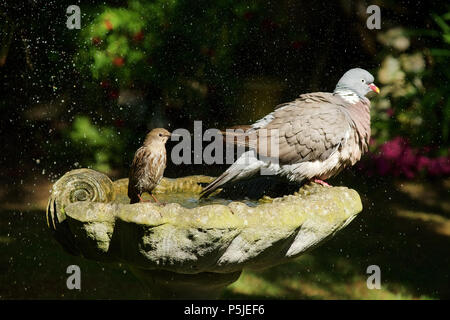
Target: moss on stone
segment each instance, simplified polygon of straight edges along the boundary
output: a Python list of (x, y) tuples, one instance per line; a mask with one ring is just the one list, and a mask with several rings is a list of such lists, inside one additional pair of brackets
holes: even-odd
[[(85, 257), (103, 261), (122, 261), (141, 269), (155, 269), (187, 274), (207, 272), (225, 273), (238, 272), (244, 268), (263, 268), (284, 262), (305, 252), (331, 236), (346, 225), (362, 210), (361, 201), (356, 191), (343, 187), (328, 188), (313, 184), (305, 186), (294, 194), (278, 198), (266, 197), (255, 202), (257, 206), (251, 206), (239, 201), (223, 201), (227, 204), (203, 204), (188, 208), (178, 203), (169, 203), (163, 206), (152, 203), (127, 204), (116, 202), (119, 198), (126, 199), (128, 179), (122, 179), (112, 182), (105, 176), (92, 170), (81, 169), (68, 172), (54, 185), (47, 215), (54, 223), (48, 224), (58, 233), (58, 225), (65, 221), (69, 227), (61, 229), (65, 236)], [(203, 188), (200, 184), (212, 181), (212, 177), (192, 176), (175, 179), (164, 178), (154, 193), (168, 196), (172, 194), (194, 196), (193, 201)]]

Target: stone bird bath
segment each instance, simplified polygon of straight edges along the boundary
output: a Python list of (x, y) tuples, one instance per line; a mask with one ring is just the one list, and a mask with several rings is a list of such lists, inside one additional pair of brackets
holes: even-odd
[(197, 201), (202, 188), (199, 184), (212, 181), (213, 177), (193, 176), (175, 179), (164, 178), (154, 192), (160, 200), (166, 202), (165, 206), (148, 203), (129, 204), (127, 193), (128, 178), (112, 182), (106, 175), (90, 169), (79, 169), (68, 172), (53, 185), (46, 214), (48, 224), (54, 236), (69, 253), (102, 262), (121, 262), (126, 264), (135, 275), (148, 285), (151, 297), (158, 298), (217, 298), (225, 287), (237, 280), (243, 268), (256, 269), (266, 268), (289, 261), (323, 242), (348, 224), (362, 209), (360, 197), (356, 191), (343, 187), (326, 188), (315, 184), (305, 186), (294, 194), (278, 198), (264, 198), (253, 201), (234, 201), (216, 198)]

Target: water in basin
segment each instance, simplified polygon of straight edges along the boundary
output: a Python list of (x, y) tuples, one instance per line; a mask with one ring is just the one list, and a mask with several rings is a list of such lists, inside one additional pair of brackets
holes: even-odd
[[(193, 208), (206, 205), (217, 204), (227, 205), (234, 200), (219, 198), (221, 197), (213, 197), (206, 199), (199, 199), (198, 193), (190, 192), (179, 192), (177, 193), (170, 193), (164, 194), (160, 193), (155, 195), (158, 200), (162, 203), (177, 203), (186, 208)], [(127, 195), (123, 194), (117, 194), (115, 201), (116, 203), (129, 204), (130, 200)], [(252, 207), (257, 206), (258, 202), (257, 200), (249, 199), (247, 198), (239, 200), (247, 205)], [(149, 194), (144, 193), (142, 198), (151, 202), (155, 202), (154, 201)]]

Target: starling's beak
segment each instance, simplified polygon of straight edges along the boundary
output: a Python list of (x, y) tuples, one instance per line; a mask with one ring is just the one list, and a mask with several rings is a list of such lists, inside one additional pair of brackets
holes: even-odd
[(370, 89), (378, 94), (380, 93), (380, 89), (374, 84), (372, 83), (370, 84), (369, 85)]

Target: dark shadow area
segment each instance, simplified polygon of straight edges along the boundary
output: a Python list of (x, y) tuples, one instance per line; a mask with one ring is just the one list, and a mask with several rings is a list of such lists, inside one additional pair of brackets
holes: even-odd
[[(429, 202), (430, 197), (424, 197), (419, 194), (409, 194), (404, 191), (412, 182), (404, 182), (375, 179), (356, 180), (352, 173), (347, 172), (333, 182), (337, 184), (343, 183), (359, 191), (363, 201), (364, 211), (343, 230), (324, 244), (292, 262), (261, 271), (245, 271), (238, 282), (227, 289), (222, 297), (228, 299), (395, 299), (431, 298), (436, 299), (450, 299), (449, 276), (450, 258), (448, 254), (450, 243), (450, 224), (448, 220), (448, 211), (442, 210), (442, 206), (449, 198), (433, 204)], [(77, 299), (144, 299), (148, 297), (146, 287), (132, 275), (124, 265), (93, 262), (79, 256), (71, 256), (54, 240), (46, 224), (44, 211), (2, 211), (0, 221), (0, 248), (2, 252), (0, 264), (0, 283), (5, 284), (0, 287), (1, 299), (58, 299), (62, 298)], [(366, 286), (366, 270), (369, 265), (378, 265), (381, 270), (382, 290), (368, 290)], [(69, 265), (77, 265), (81, 267), (82, 283), (81, 291), (67, 289), (66, 284), (67, 277), (66, 270)], [(434, 181), (435, 196), (448, 194), (448, 181)], [(428, 182), (415, 181), (414, 185), (425, 186), (421, 190), (427, 190)], [(425, 219), (430, 216), (439, 218)]]
[[(265, 196), (273, 197), (281, 197), (284, 195), (292, 194), (300, 189), (301, 184), (293, 183), (281, 178), (274, 176), (258, 176), (251, 179), (244, 180), (233, 183), (230, 183), (222, 187), (222, 191), (214, 196), (210, 196), (211, 200), (217, 197), (234, 200), (251, 199), (259, 199)], [(208, 184), (202, 184), (202, 186), (206, 186)]]
[[(333, 238), (307, 255), (292, 262), (263, 271), (250, 271), (251, 277), (260, 278), (276, 286), (281, 286), (277, 290), (286, 294), (288, 298), (298, 299), (333, 298), (343, 299), (368, 298), (427, 298), (450, 299), (450, 274), (448, 249), (450, 245), (450, 225), (447, 219), (443, 227), (441, 223), (421, 220), (430, 214), (448, 217), (449, 212), (443, 211), (440, 207), (427, 205), (422, 201), (414, 199), (397, 189), (392, 181), (384, 181), (380, 179), (366, 179), (362, 185), (347, 173), (341, 180), (358, 190), (363, 200), (363, 212), (342, 231)], [(365, 271), (369, 265), (377, 265), (381, 268), (382, 289), (379, 295), (371, 296), (365, 282), (368, 276)], [(433, 184), (437, 194), (448, 194), (449, 190), (438, 186), (445, 183), (441, 181)], [(224, 297), (231, 298), (241, 297), (241, 293), (234, 295), (228, 290)], [(411, 212), (417, 219), (402, 215), (402, 210)], [(363, 291), (358, 293), (358, 288)]]
[[(44, 212), (40, 211), (19, 212), (7, 211), (2, 211), (0, 215), (0, 249), (1, 253), (0, 259), (0, 299), (147, 299), (146, 287), (136, 279), (125, 266), (118, 264), (97, 263), (86, 259), (80, 256), (73, 256), (67, 253), (63, 249), (52, 237), (47, 227)], [(78, 265), (81, 270), (81, 290), (69, 290), (66, 285), (67, 278), (71, 275), (65, 272), (70, 265)]]

